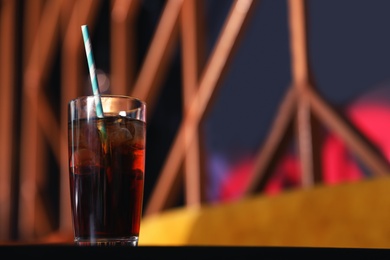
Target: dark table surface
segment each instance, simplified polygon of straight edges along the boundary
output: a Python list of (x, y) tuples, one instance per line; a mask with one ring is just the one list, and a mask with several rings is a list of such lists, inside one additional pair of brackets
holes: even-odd
[(387, 257), (388, 260), (390, 256), (390, 249), (380, 248), (354, 248), (298, 247), (259, 247), (253, 246), (247, 247), (239, 246), (235, 247), (227, 246), (140, 246), (135, 248), (129, 247), (82, 247), (70, 245), (60, 245), (44, 244), (42, 245), (4, 245), (0, 246), (0, 256), (25, 257), (31, 258), (42, 257), (50, 257), (64, 259), (64, 258), (85, 257), (85, 259), (92, 257), (97, 257), (105, 259), (120, 259), (124, 258), (129, 259), (183, 259), (187, 260), (187, 258), (196, 259), (274, 259), (308, 258), (307, 259), (330, 257), (354, 257), (367, 259)]

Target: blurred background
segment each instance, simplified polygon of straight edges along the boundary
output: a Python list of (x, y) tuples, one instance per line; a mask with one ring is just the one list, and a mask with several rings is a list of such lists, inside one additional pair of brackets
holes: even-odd
[(349, 0), (345, 1), (243, 0), (230, 1), (158, 0), (33, 0), (0, 0), (0, 112), (2, 123), (0, 131), (0, 241), (11, 242), (54, 241), (71, 242), (71, 224), (68, 188), (67, 103), (76, 96), (92, 94), (80, 26), (89, 25), (101, 93), (133, 95), (148, 103), (146, 172), (144, 203), (144, 219), (171, 209), (193, 208), (239, 202), (254, 195), (270, 197), (287, 191), (361, 181), (386, 176), (390, 171), (390, 123), (390, 32), (389, 1)]

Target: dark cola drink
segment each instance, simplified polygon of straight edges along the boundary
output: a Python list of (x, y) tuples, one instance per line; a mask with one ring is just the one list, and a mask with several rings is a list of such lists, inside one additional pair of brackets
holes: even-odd
[(118, 116), (112, 117), (108, 116), (103, 119), (82, 119), (69, 123), (69, 163), (71, 204), (73, 219), (75, 242), (80, 245), (127, 245), (137, 245), (140, 228), (144, 188), (145, 142), (146, 127), (144, 122), (126, 117)]

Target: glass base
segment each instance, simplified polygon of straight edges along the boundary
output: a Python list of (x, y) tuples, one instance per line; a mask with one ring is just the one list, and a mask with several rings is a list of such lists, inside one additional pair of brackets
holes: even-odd
[(110, 239), (100, 238), (99, 239), (93, 238), (89, 239), (77, 238), (74, 239), (75, 244), (79, 246), (124, 246), (137, 247), (138, 245), (138, 237), (134, 236), (127, 238), (108, 238)]

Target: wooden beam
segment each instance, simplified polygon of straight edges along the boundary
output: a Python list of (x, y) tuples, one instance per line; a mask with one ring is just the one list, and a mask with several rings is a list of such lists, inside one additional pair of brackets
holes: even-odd
[(254, 5), (254, 1), (246, 0), (236, 0), (232, 6), (219, 38), (199, 82), (199, 89), (195, 95), (179, 129), (169, 154), (167, 158), (147, 206), (145, 213), (147, 215), (154, 214), (166, 208), (171, 188), (177, 177), (178, 170), (185, 154), (187, 153), (189, 141), (186, 140), (192, 139), (195, 135), (198, 124), (204, 115), (214, 95), (232, 56), (234, 50), (237, 44), (250, 12)]
[(136, 42), (134, 39), (136, 34), (135, 31), (135, 20), (140, 4), (140, 0), (112, 0), (111, 23), (111, 61), (110, 86), (112, 94), (119, 94), (126, 95), (132, 88), (135, 80), (136, 56), (135, 57)]
[(13, 118), (16, 116), (14, 107), (15, 83), (14, 77), (15, 75), (15, 59), (12, 58), (15, 53), (15, 36), (14, 32), (16, 29), (15, 23), (16, 9), (16, 3), (12, 0), (0, 1), (1, 8), (0, 9), (0, 83), (1, 87), (0, 102), (0, 117), (2, 120), (2, 127), (0, 127), (0, 215), (0, 239), (8, 239), (10, 235), (11, 217), (11, 205), (17, 201), (11, 196), (12, 188), (12, 182), (14, 155), (15, 150), (13, 141), (15, 136), (14, 131), (14, 123)]
[(287, 91), (282, 101), (272, 124), (265, 139), (265, 143), (260, 147), (255, 159), (254, 165), (251, 171), (249, 184), (244, 193), (244, 197), (263, 189), (271, 175), (270, 170), (272, 163), (280, 160), (279, 151), (283, 145), (285, 139), (290, 139), (292, 138), (287, 138), (288, 132), (294, 118), (295, 120), (297, 100), (297, 93), (296, 89), (290, 86)]
[(363, 134), (358, 131), (358, 129), (338, 114), (320, 95), (313, 90), (306, 90), (304, 93), (309, 101), (314, 113), (325, 125), (339, 136), (346, 144), (359, 158), (364, 164), (370, 168), (374, 176), (382, 176), (390, 174), (390, 166), (388, 161), (384, 154), (377, 149)]
[[(21, 170), (20, 175), (19, 228), (19, 235), (21, 239), (31, 239), (38, 232), (35, 228), (44, 222), (48, 223), (48, 218), (36, 219), (37, 214), (36, 210), (42, 202), (39, 193), (41, 176), (45, 171), (43, 137), (40, 131), (38, 121), (39, 116), (49, 111), (39, 111), (38, 108), (41, 87), (51, 63), (53, 56), (53, 52), (59, 29), (59, 20), (62, 3), (62, 0), (58, 1), (50, 1), (45, 4), (37, 31), (32, 43), (33, 45), (29, 57), (26, 57), (27, 62), (23, 76), (22, 107), (22, 125), (20, 153)], [(31, 42), (26, 42), (24, 46), (29, 49)], [(29, 54), (27, 50), (25, 54)]]
[[(297, 88), (298, 92), (297, 107), (297, 137), (298, 147), (301, 169), (301, 183), (303, 187), (309, 187), (314, 185), (315, 179), (314, 174), (316, 173), (315, 168), (315, 163), (318, 163), (317, 155), (318, 157), (318, 143), (314, 142), (314, 126), (312, 121), (310, 104), (301, 93), (302, 92), (309, 88), (313, 88), (309, 78), (308, 52), (307, 43), (307, 34), (306, 29), (307, 25), (305, 0), (289, 0), (288, 4), (289, 10), (290, 41), (291, 57), (292, 81), (293, 87)], [(318, 172), (318, 167), (316, 169)]]
[(178, 21), (183, 1), (184, 0), (168, 0), (162, 14), (153, 38), (142, 66), (135, 83), (134, 88), (129, 94), (146, 102), (148, 106), (148, 114), (151, 114), (154, 108), (155, 100), (159, 93), (160, 86), (164, 75), (166, 74), (168, 61), (172, 57), (173, 45), (177, 39), (178, 25)]
[[(203, 13), (201, 13), (203, 1), (190, 0), (186, 0), (183, 4), (181, 15), (181, 29), (182, 51), (183, 85), (183, 101), (184, 111), (188, 110), (192, 100), (192, 97), (196, 94), (201, 68), (203, 64), (204, 52), (204, 39), (203, 35), (204, 31), (202, 27)], [(193, 143), (188, 144), (189, 148), (185, 157), (184, 169), (185, 181), (185, 196), (186, 206), (195, 207), (199, 207), (202, 201), (203, 193), (202, 194), (203, 185), (202, 187), (204, 170), (201, 170), (202, 166), (201, 153), (202, 141), (197, 133), (195, 133), (193, 139), (185, 140)]]

